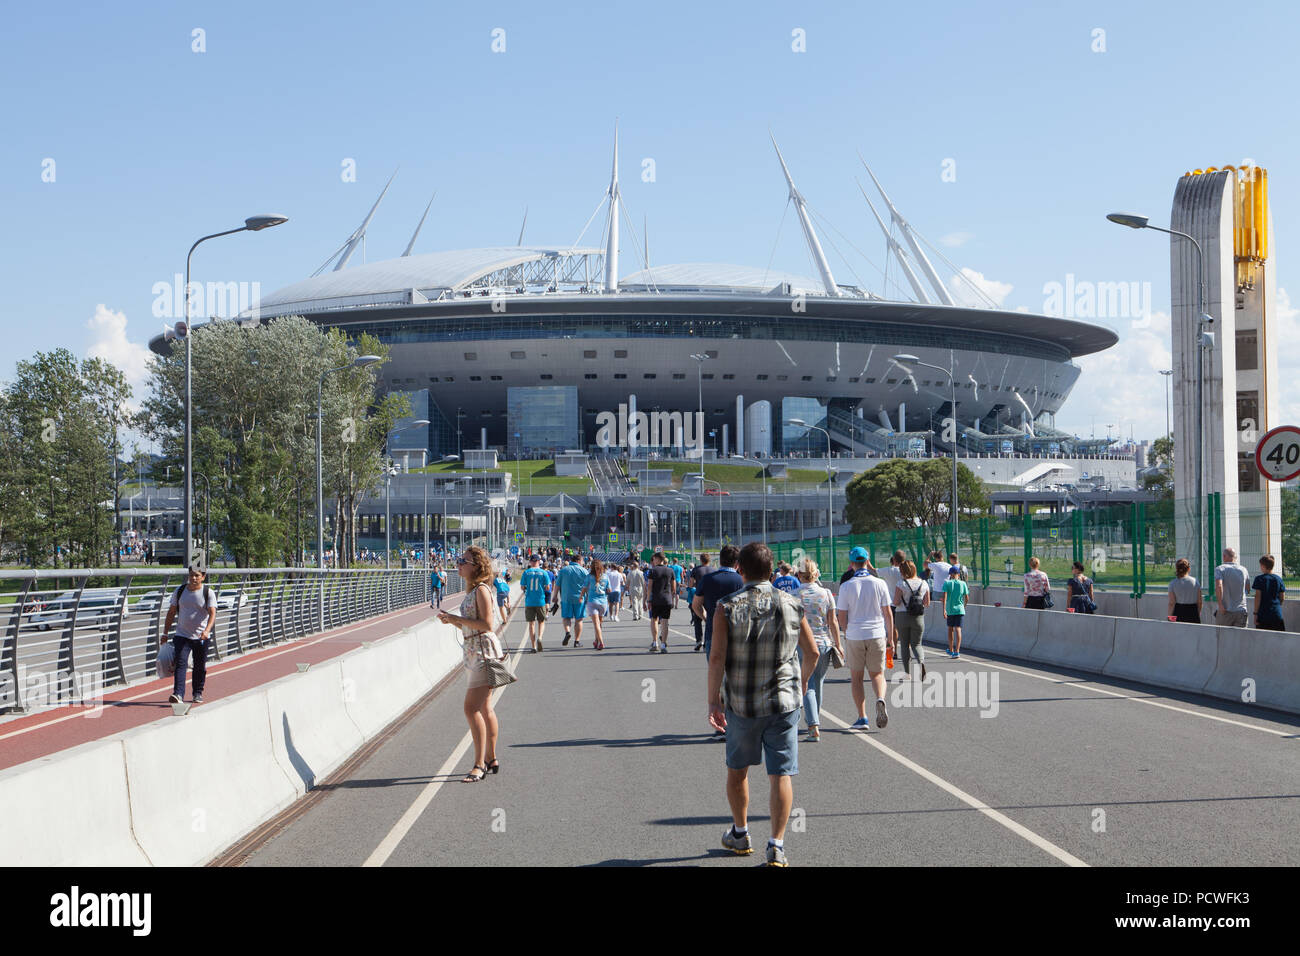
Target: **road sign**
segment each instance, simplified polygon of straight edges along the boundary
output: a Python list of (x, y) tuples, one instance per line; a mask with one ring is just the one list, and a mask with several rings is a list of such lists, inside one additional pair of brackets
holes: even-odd
[(615, 533), (610, 533), (608, 536), (608, 541), (612, 544), (616, 544), (619, 536)]
[(1300, 476), (1300, 427), (1287, 425), (1271, 429), (1258, 442), (1255, 452), (1255, 459), (1258, 470), (1266, 479), (1277, 482), (1284, 482)]
[(1049, 538), (1054, 539), (1058, 539), (1060, 535), (1059, 534), (1059, 527), (1051, 527), (1049, 530)]
[(514, 540), (517, 542), (523, 542), (525, 539), (525, 532), (514, 532)]

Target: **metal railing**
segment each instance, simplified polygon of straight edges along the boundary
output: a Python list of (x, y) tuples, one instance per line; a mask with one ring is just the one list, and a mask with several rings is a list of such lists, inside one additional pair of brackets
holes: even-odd
[[(77, 688), (89, 682), (98, 688), (128, 684), (156, 677), (156, 655), (171, 598), (187, 581), (182, 569), (76, 569), (60, 571), (0, 571), (0, 713), (27, 710), (27, 689), (38, 684), (53, 702), (83, 698)], [(213, 569), (204, 584), (211, 588), (217, 612), (208, 653), (217, 660), (285, 642), (431, 600), (429, 572), (423, 569), (328, 570), (280, 569)], [(462, 590), (463, 581), (450, 573), (444, 596)]]

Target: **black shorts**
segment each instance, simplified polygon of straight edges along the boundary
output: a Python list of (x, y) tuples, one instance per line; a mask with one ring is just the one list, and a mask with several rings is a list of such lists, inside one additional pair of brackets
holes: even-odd
[(525, 622), (536, 622), (545, 623), (546, 615), (546, 606), (525, 606)]
[(672, 608), (671, 604), (651, 604), (649, 615), (652, 620), (656, 619), (669, 620)]

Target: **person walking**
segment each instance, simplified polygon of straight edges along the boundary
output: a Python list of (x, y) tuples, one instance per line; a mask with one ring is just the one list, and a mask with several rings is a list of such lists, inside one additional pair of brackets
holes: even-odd
[(784, 845), (785, 828), (793, 805), (792, 775), (797, 774), (799, 704), (819, 660), (818, 648), (799, 600), (771, 586), (772, 553), (764, 543), (750, 542), (739, 552), (739, 570), (745, 586), (738, 592), (719, 601), (714, 616), (713, 642), (718, 653), (709, 657), (708, 718), (711, 727), (726, 734), (726, 792), (732, 815), (732, 826), (722, 836), (722, 846), (740, 856), (753, 853), (748, 827), (749, 767), (764, 761), (768, 775), (771, 834), (766, 851), (767, 866), (788, 866)]
[(1259, 561), (1260, 573), (1254, 580), (1251, 587), (1255, 594), (1256, 628), (1280, 631), (1286, 631), (1282, 608), (1284, 598), (1285, 586), (1282, 578), (1274, 573), (1275, 561), (1272, 555), (1262, 555)]
[(556, 594), (565, 631), (562, 646), (567, 646), (572, 635), (575, 648), (580, 646), (580, 638), (582, 630), (584, 611), (580, 597), (587, 582), (588, 572), (581, 566), (579, 556), (575, 553), (570, 553), (566, 565), (557, 573)]
[(804, 720), (808, 731), (807, 742), (818, 742), (820, 738), (820, 707), (823, 700), (823, 688), (825, 675), (831, 663), (831, 648), (835, 648), (842, 660), (844, 652), (840, 636), (834, 596), (819, 580), (820, 572), (817, 563), (811, 558), (805, 556), (798, 562), (796, 573), (801, 585), (797, 595), (803, 607), (805, 619), (813, 635), (819, 654), (817, 665), (809, 677), (803, 699)]
[(206, 665), (209, 646), (208, 641), (215, 623), (216, 613), (216, 601), (211, 588), (204, 585), (205, 573), (203, 567), (196, 563), (187, 568), (187, 581), (172, 594), (159, 645), (166, 644), (175, 622), (175, 633), (171, 639), (174, 649), (175, 671), (173, 677), (173, 692), (169, 698), (169, 703), (182, 703), (184, 699), (188, 661), (193, 654), (192, 704), (202, 703), (206, 679)]
[(617, 565), (611, 565), (606, 573), (609, 581), (609, 618), (615, 622), (619, 622), (619, 613), (621, 608), (624, 583), (624, 576)]
[(440, 563), (434, 565), (430, 573), (430, 581), (432, 592), (432, 607), (436, 609), (440, 607), (442, 597), (446, 584), (446, 575)]
[(535, 553), (529, 556), (529, 566), (522, 574), (520, 583), (524, 596), (525, 615), (530, 643), (533, 653), (543, 652), (543, 634), (546, 618), (546, 607), (550, 602), (551, 587), (549, 574), (540, 567), (540, 555)]
[(937, 590), (942, 590), (949, 576), (950, 563), (944, 561), (942, 551), (935, 550), (931, 552), (928, 568), (930, 572), (929, 584)]
[(589, 569), (587, 582), (582, 589), (580, 596), (586, 606), (587, 612), (591, 619), (594, 632), (593, 648), (597, 650), (604, 650), (602, 620), (609, 612), (609, 580), (603, 563), (597, 558), (593, 558)]
[(917, 568), (913, 562), (904, 558), (899, 568), (900, 580), (894, 592), (894, 618), (897, 652), (901, 657), (905, 674), (911, 678), (910, 662), (914, 658), (920, 665), (920, 680), (925, 681), (926, 673), (923, 639), (925, 609), (932, 603), (929, 585), (917, 576)]
[(714, 613), (719, 600), (738, 591), (744, 586), (744, 582), (736, 568), (740, 551), (736, 545), (726, 545), (719, 551), (719, 567), (703, 577), (696, 587), (695, 597), (692, 601), (692, 608), (695, 614), (704, 620), (704, 650), (706, 659), (710, 656)]
[(494, 577), (491, 558), (482, 547), (469, 546), (458, 559), (458, 571), (467, 588), (457, 615), (440, 610), (437, 620), (458, 627), (465, 636), (464, 668), (469, 678), (463, 708), (474, 743), (474, 766), (461, 782), (478, 783), (489, 773), (499, 773), (499, 762), (496, 757), (499, 735), (499, 723), (492, 705), (492, 675), (486, 660), (503, 658), (504, 652), (495, 634), (496, 616), (491, 584)]
[(1203, 597), (1196, 579), (1189, 574), (1190, 562), (1185, 558), (1178, 558), (1175, 564), (1176, 577), (1168, 586), (1168, 615), (1180, 623), (1200, 623)]
[(966, 598), (969, 592), (968, 584), (960, 578), (961, 568), (959, 564), (950, 564), (949, 569), (949, 577), (943, 588), (945, 596), (945, 611), (948, 634), (949, 656), (954, 659), (959, 659)]
[(886, 647), (894, 642), (894, 630), (890, 596), (884, 581), (867, 571), (868, 556), (865, 549), (859, 546), (850, 551), (849, 560), (854, 569), (854, 576), (841, 585), (836, 603), (839, 628), (845, 640), (846, 658), (850, 671), (850, 690), (859, 716), (850, 727), (864, 730), (869, 728), (863, 675), (869, 675), (876, 698), (877, 725), (882, 729), (889, 723), (885, 702), (886, 682), (884, 676)]
[(1093, 581), (1085, 576), (1085, 569), (1083, 563), (1075, 561), (1072, 565), (1073, 576), (1067, 581), (1068, 606), (1076, 613), (1095, 614), (1096, 607), (1093, 589)]
[(626, 574), (626, 586), (628, 599), (633, 615), (633, 620), (638, 622), (641, 618), (645, 583), (645, 576), (638, 563), (633, 563), (628, 566)]
[(650, 653), (667, 653), (670, 614), (676, 600), (677, 589), (674, 575), (663, 552), (654, 552), (651, 567), (647, 575), (647, 589), (646, 606), (648, 611), (652, 638)]
[(1022, 608), (1045, 610), (1047, 597), (1050, 592), (1050, 582), (1047, 574), (1039, 569), (1040, 560), (1036, 557), (1031, 557), (1029, 561), (1030, 571), (1024, 575), (1024, 586), (1022, 602)]
[(1222, 626), (1247, 627), (1249, 615), (1246, 604), (1246, 597), (1251, 588), (1249, 575), (1246, 569), (1238, 563), (1235, 549), (1228, 547), (1222, 551), (1224, 563), (1215, 568), (1214, 573), (1216, 600), (1216, 623)]

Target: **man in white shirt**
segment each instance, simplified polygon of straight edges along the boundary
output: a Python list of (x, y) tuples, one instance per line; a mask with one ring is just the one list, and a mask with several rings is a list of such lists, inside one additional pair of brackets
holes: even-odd
[[(891, 602), (903, 580), (901, 569), (902, 563), (907, 560), (906, 555), (902, 550), (896, 550), (890, 558), (888, 566), (874, 569), (874, 574), (886, 583)], [(894, 614), (898, 613), (900, 608), (896, 606), (892, 609)], [(902, 680), (902, 673), (898, 679)]]
[(931, 575), (930, 582), (932, 588), (942, 589), (943, 584), (949, 579), (950, 564), (943, 560), (942, 552), (936, 550), (930, 553), (930, 561), (927, 566)]
[(884, 676), (886, 647), (894, 642), (894, 629), (889, 586), (879, 577), (873, 576), (867, 569), (868, 555), (863, 547), (854, 547), (848, 555), (855, 572), (853, 577), (841, 584), (836, 603), (837, 615), (849, 665), (851, 694), (859, 715), (851, 727), (866, 730), (869, 726), (863, 677), (869, 674), (876, 697), (876, 714), (878, 726), (883, 729), (889, 721), (885, 705), (886, 682)]
[(1238, 563), (1235, 548), (1224, 548), (1223, 553), (1224, 563), (1216, 567), (1214, 573), (1216, 600), (1216, 623), (1222, 626), (1247, 627), (1248, 617), (1246, 598), (1251, 589), (1251, 578), (1246, 569)]
[(622, 574), (616, 565), (611, 565), (607, 572), (610, 614), (611, 620), (618, 622), (621, 605), (624, 579)]

